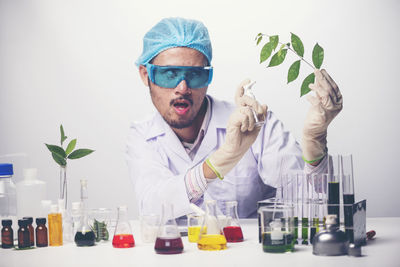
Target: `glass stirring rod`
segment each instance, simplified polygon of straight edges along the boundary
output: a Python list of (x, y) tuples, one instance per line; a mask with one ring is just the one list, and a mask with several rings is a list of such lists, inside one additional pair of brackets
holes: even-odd
[[(252, 91), (252, 88), (256, 82), (257, 81), (252, 81), (248, 84), (243, 86), (244, 90), (244, 95), (245, 95), (254, 99), (256, 99), (255, 96)], [(257, 114), (253, 108), (251, 107), (252, 112), (255, 120), (255, 126), (257, 127), (261, 127), (264, 123), (265, 125), (265, 120), (260, 121), (258, 118)]]

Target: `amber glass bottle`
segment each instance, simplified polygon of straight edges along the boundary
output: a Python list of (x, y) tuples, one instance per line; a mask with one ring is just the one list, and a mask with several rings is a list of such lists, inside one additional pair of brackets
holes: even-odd
[(23, 217), (24, 220), (25, 218), (28, 222), (28, 227), (27, 225), (30, 235), (30, 246), (35, 246), (34, 236), (34, 232), (35, 232), (34, 228), (32, 224), (33, 224), (33, 218), (31, 217)]
[(20, 219), (22, 220), (18, 220), (19, 229), (18, 230), (18, 247), (21, 248), (29, 248), (30, 246), (30, 235), (29, 230), (27, 226), (28, 225), (28, 221), (24, 219)]
[(37, 224), (36, 231), (36, 246), (39, 247), (47, 247), (48, 245), (48, 233), (46, 225), (46, 218), (36, 218), (36, 226)]
[(11, 226), (12, 224), (12, 220), (6, 219), (7, 220), (2, 220), (2, 225), (3, 227), (1, 231), (1, 236), (2, 248), (11, 248), (14, 246), (13, 237), (13, 230)]

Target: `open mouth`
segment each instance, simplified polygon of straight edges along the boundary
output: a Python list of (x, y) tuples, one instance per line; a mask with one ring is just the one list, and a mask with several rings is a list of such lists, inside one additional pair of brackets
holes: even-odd
[(191, 103), (189, 100), (185, 99), (178, 99), (173, 102), (173, 106), (176, 112), (180, 115), (184, 115), (190, 109)]

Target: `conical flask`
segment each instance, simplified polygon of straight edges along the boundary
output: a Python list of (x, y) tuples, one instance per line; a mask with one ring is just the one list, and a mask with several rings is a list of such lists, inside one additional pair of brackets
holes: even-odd
[(114, 248), (125, 248), (134, 247), (135, 243), (134, 239), (128, 219), (127, 208), (127, 206), (122, 206), (118, 207), (118, 215), (117, 222), (113, 239), (112, 244)]
[[(92, 229), (88, 222), (87, 201), (88, 197), (87, 184), (87, 180), (83, 179), (79, 182), (81, 182), (81, 199), (82, 215), (75, 234), (74, 240), (77, 246), (93, 246), (95, 243), (95, 234)], [(70, 232), (73, 229), (69, 229)]]
[(162, 206), (162, 216), (160, 225), (158, 231), (154, 249), (155, 249), (156, 253), (161, 254), (177, 254), (183, 252), (183, 244), (175, 219), (173, 213), (173, 205), (169, 203), (164, 203)]
[(206, 203), (206, 212), (204, 221), (199, 235), (198, 246), (199, 250), (223, 250), (227, 248), (226, 244), (227, 241), (220, 226), (221, 225), (217, 217), (216, 210), (216, 200), (207, 200)]
[(226, 202), (225, 203), (225, 212), (227, 225), (223, 228), (223, 231), (227, 242), (242, 242), (243, 240), (243, 235), (241, 227), (239, 223), (239, 220), (237, 212), (237, 201), (228, 201)]

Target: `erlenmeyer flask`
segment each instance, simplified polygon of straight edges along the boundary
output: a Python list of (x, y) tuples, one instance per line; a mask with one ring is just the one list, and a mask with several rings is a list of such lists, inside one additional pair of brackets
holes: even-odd
[(207, 200), (206, 203), (206, 212), (205, 217), (200, 233), (198, 243), (198, 248), (201, 250), (223, 250), (227, 248), (226, 243), (227, 243), (226, 239), (221, 230), (220, 226), (220, 222), (218, 220), (216, 212), (216, 200)]
[(243, 240), (243, 235), (241, 227), (239, 223), (239, 220), (237, 212), (237, 201), (229, 201), (225, 202), (225, 212), (227, 224), (223, 229), (224, 234), (227, 241), (228, 242), (242, 242)]
[(82, 179), (80, 182), (81, 182), (81, 199), (82, 215), (80, 219), (80, 221), (78, 225), (77, 231), (75, 234), (74, 240), (77, 246), (93, 246), (95, 243), (95, 234), (92, 229), (88, 222), (87, 201), (88, 197), (87, 184), (87, 180)]
[(155, 249), (156, 253), (161, 254), (177, 254), (183, 252), (183, 245), (181, 237), (173, 214), (173, 205), (169, 203), (164, 203), (162, 206), (162, 216), (160, 225), (158, 231), (154, 249)]
[(113, 239), (112, 244), (114, 248), (125, 248), (134, 247), (135, 243), (134, 239), (128, 219), (127, 210), (127, 206), (122, 206), (118, 207), (118, 215), (117, 222)]

